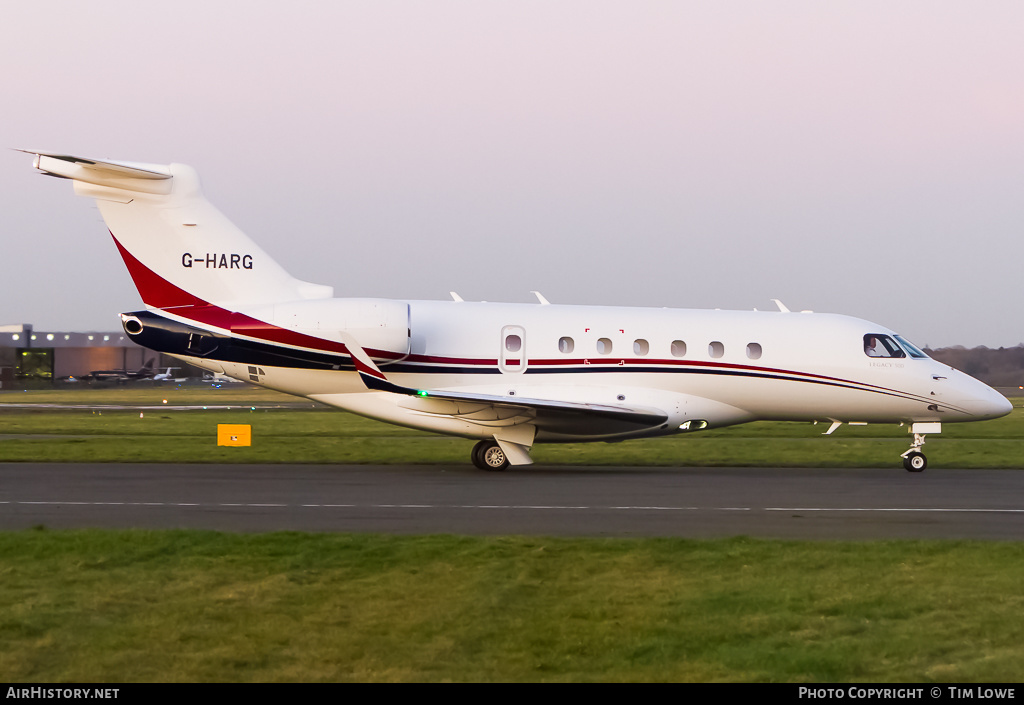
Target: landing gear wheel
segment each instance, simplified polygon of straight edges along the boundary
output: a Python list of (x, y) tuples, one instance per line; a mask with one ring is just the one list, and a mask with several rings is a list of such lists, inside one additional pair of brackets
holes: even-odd
[(927, 466), (927, 461), (925, 455), (922, 453), (914, 451), (905, 456), (903, 462), (905, 469), (910, 472), (921, 472), (925, 470)]
[(480, 441), (474, 448), (471, 455), (472, 460), (475, 466), (483, 470), (496, 471), (501, 471), (506, 469), (510, 464), (504, 452), (496, 442), (492, 441)]
[(493, 471), (504, 471), (510, 464), (504, 452), (498, 444), (495, 443), (488, 446), (482, 453), (482, 458), (486, 469)]
[(488, 469), (484, 462), (483, 453), (487, 447), (492, 442), (486, 441), (479, 441), (473, 448), (471, 452), (471, 459), (474, 466), (479, 469), (484, 470)]

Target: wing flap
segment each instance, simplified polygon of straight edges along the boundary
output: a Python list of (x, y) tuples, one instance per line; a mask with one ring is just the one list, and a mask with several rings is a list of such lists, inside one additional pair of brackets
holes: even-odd
[(465, 392), (441, 391), (411, 390), (417, 397), (428, 401), (443, 400), (458, 402), (473, 402), (485, 404), (497, 410), (507, 410), (521, 413), (533, 411), (536, 418), (542, 416), (571, 418), (580, 416), (633, 425), (639, 427), (648, 427), (660, 425), (668, 419), (667, 415), (659, 410), (607, 405), (521, 397), (509, 397)]
[(669, 415), (656, 409), (574, 402), (523, 397), (511, 397), (465, 392), (433, 390), (417, 390), (373, 378), (375, 389), (404, 395), (408, 398), (399, 403), (402, 407), (421, 413), (454, 417), (487, 426), (507, 426), (528, 423), (548, 433), (599, 436), (634, 432), (659, 426), (667, 421)]

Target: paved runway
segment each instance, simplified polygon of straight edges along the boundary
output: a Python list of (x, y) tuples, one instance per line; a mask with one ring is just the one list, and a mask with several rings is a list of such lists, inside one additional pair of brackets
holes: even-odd
[(0, 529), (89, 527), (198, 528), (246, 532), (286, 530), (408, 533), (519, 534), (574, 536), (654, 536), (709, 537), (742, 535), (802, 539), (962, 538), (1024, 540), (1024, 472), (1008, 470), (931, 470), (915, 475), (899, 469), (823, 469), (531, 467), (491, 474), (465, 466), (168, 465), (154, 464), (45, 464), (1, 463), (0, 468)]

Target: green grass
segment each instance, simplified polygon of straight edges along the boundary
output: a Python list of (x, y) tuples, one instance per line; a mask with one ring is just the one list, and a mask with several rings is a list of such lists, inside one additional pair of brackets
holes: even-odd
[[(958, 541), (800, 542), (750, 540), (488, 538), (287, 533), (239, 535), (192, 531), (51, 531), (0, 532), (0, 672), (8, 682), (567, 681), (1001, 682), (1018, 681), (1024, 650), (1023, 621), (1024, 543)], [(249, 411), (247, 405), (294, 402), (291, 397), (253, 389), (183, 390), (115, 389), (0, 394), (0, 460), (227, 462), (466, 463), (472, 442), (422, 433), (319, 408)], [(880, 426), (846, 427), (823, 439), (823, 425), (760, 423), (672, 438), (632, 442), (538, 446), (533, 455), (540, 464), (894, 466), (909, 442), (904, 428)], [(1017, 399), (1013, 414), (997, 421), (948, 426), (926, 446), (933, 467), (1021, 467), (1024, 462), (1024, 414)], [(3, 402), (159, 404), (163, 397), (176, 404), (237, 404), (236, 410), (149, 411), (3, 410)], [(217, 448), (217, 423), (251, 423), (255, 437), (252, 448)]]
[(1002, 682), (1019, 680), (1024, 650), (1024, 594), (1024, 545), (1017, 543), (935, 542), (794, 542), (750, 540), (597, 540), (294, 534), (232, 535), (209, 532), (89, 531), (36, 531), (0, 533), (0, 671), (7, 681), (575, 681)]
[[(0, 396), (0, 461), (101, 462), (180, 462), (405, 464), (410, 463), (467, 464), (473, 442), (394, 426), (311, 404), (306, 408), (249, 410), (251, 404), (303, 403), (299, 399), (267, 390), (243, 389), (119, 389), (100, 390), (6, 393)], [(907, 430), (896, 425), (845, 426), (826, 438), (824, 424), (761, 422), (666, 438), (607, 443), (536, 445), (532, 455), (538, 464), (601, 465), (824, 467), (898, 467), (900, 454), (910, 445)], [(943, 434), (929, 436), (926, 448), (931, 468), (1024, 468), (1024, 411), (1018, 398), (1012, 415), (988, 422), (944, 425)], [(54, 408), (29, 410), (4, 407), (15, 403), (161, 405), (164, 398), (169, 406), (192, 405), (198, 409), (181, 411), (162, 408), (143, 411)], [(217, 447), (217, 424), (251, 424), (254, 444), (248, 448)], [(235, 405), (238, 409), (201, 409), (202, 405)]]
[(309, 400), (267, 389), (244, 384), (231, 384), (216, 388), (206, 385), (150, 384), (141, 382), (133, 385), (102, 387), (67, 387), (39, 390), (6, 390), (0, 393), (0, 408), (5, 404), (118, 404), (159, 405), (166, 399), (170, 405), (187, 404), (234, 404), (245, 405), (253, 403), (271, 404), (282, 403), (314, 403)]

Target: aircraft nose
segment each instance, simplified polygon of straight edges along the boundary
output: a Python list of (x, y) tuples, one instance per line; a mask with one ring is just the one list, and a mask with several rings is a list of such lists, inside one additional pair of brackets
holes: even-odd
[(969, 412), (981, 419), (993, 419), (1007, 415), (1013, 410), (1013, 405), (1004, 395), (982, 383), (975, 381), (977, 386), (971, 390), (970, 394), (963, 404)]

